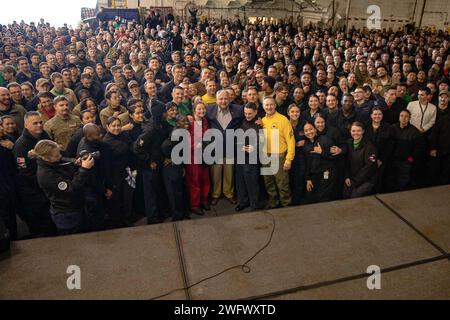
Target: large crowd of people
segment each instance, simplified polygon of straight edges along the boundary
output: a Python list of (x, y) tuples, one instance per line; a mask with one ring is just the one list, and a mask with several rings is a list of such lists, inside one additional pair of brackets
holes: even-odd
[[(175, 221), (190, 218), (191, 214), (203, 215), (220, 201), (229, 201), (238, 213), (247, 208), (258, 210), (365, 196), (377, 193), (392, 192), (450, 183), (450, 127), (449, 98), (450, 38), (448, 32), (427, 33), (418, 29), (368, 31), (351, 29), (344, 31), (297, 26), (292, 20), (269, 24), (207, 19), (184, 21), (172, 17), (164, 26), (160, 17), (152, 13), (143, 23), (115, 21), (103, 23), (95, 31), (86, 25), (76, 29), (56, 28), (42, 20), (37, 24), (15, 23), (1, 27), (0, 58), (0, 217), (8, 228), (12, 239), (17, 239), (16, 214), (27, 224), (31, 238), (103, 230), (131, 225), (135, 216), (144, 215), (150, 225), (171, 218)], [(204, 139), (213, 128), (222, 135), (223, 146), (230, 145), (247, 156), (240, 162), (224, 154), (211, 164), (198, 159), (198, 153), (219, 145), (218, 141)], [(178, 143), (171, 134), (178, 129), (187, 131), (191, 137), (188, 150), (195, 162), (179, 163), (171, 156)], [(246, 136), (242, 144), (226, 132), (238, 130), (264, 132), (254, 140)], [(270, 161), (250, 161), (250, 156), (262, 149)], [(274, 166), (275, 170), (261, 174), (263, 170)]]

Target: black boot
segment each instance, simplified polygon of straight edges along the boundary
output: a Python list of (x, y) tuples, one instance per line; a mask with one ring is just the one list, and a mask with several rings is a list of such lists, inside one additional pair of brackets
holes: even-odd
[(206, 213), (201, 209), (199, 208), (195, 208), (191, 210), (192, 213), (200, 216), (202, 216)]

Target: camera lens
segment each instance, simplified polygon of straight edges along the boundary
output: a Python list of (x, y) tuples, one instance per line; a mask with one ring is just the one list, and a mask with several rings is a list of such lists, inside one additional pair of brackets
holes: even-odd
[(86, 150), (82, 150), (81, 152), (80, 150), (79, 156), (80, 156), (82, 160), (86, 160), (89, 157), (90, 153)]

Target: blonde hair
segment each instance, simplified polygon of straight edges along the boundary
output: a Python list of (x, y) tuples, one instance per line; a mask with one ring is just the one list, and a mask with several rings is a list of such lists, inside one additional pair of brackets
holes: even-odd
[(31, 155), (41, 158), (46, 157), (55, 149), (59, 148), (58, 144), (55, 142), (51, 140), (41, 140), (36, 144), (35, 148), (30, 151)]
[[(192, 100), (193, 104), (196, 104), (200, 102), (203, 102), (202, 97), (199, 95), (197, 95), (193, 97)], [(200, 101), (197, 101), (198, 100)]]
[(192, 111), (195, 112), (196, 108), (201, 105), (205, 106), (206, 109), (206, 104), (201, 100), (197, 101), (195, 101), (192, 107)]

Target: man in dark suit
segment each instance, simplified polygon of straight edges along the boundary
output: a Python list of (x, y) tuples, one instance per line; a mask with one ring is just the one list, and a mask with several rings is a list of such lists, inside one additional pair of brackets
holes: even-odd
[[(216, 95), (217, 104), (208, 107), (206, 113), (207, 118), (211, 129), (215, 129), (220, 131), (223, 137), (222, 154), (221, 160), (217, 159), (211, 167), (212, 187), (212, 205), (217, 204), (218, 200), (223, 193), (228, 200), (233, 204), (236, 204), (233, 177), (233, 155), (229, 154), (226, 147), (228, 145), (234, 147), (234, 134), (227, 139), (226, 130), (233, 130), (239, 128), (243, 118), (243, 106), (231, 105), (229, 93), (225, 90), (219, 90)], [(216, 149), (221, 147), (216, 144)]]

